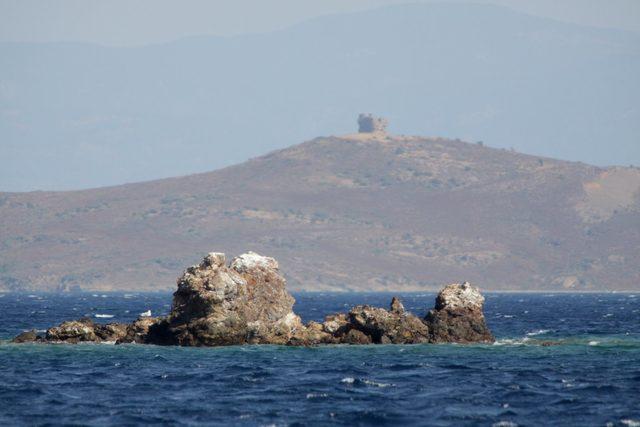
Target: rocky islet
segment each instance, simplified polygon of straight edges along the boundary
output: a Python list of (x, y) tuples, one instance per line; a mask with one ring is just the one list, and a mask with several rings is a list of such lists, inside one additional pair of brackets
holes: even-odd
[(89, 319), (66, 321), (47, 330), (44, 336), (30, 330), (13, 338), (16, 343), (34, 342), (53, 343), (108, 342), (192, 346), (215, 346), (253, 344), (270, 344), (304, 346), (326, 344), (407, 344), (430, 343), (489, 343), (494, 341), (483, 314), (484, 298), (478, 289), (468, 283), (448, 285), (439, 292), (434, 308), (423, 318), (407, 312), (399, 298), (393, 297), (389, 309), (364, 305), (354, 306), (348, 313), (329, 314), (322, 323), (310, 321), (306, 324), (293, 312), (294, 298), (286, 291), (286, 282), (275, 259), (250, 252), (240, 255), (227, 264), (225, 253), (211, 252), (199, 264), (187, 268), (178, 281), (170, 313), (164, 317), (141, 317), (130, 324), (98, 324)]

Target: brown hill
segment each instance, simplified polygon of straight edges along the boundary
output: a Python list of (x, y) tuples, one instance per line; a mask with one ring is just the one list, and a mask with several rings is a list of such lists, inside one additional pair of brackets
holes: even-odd
[[(85, 191), (16, 193), (0, 193), (0, 290), (64, 290), (76, 288), (99, 290), (145, 290), (172, 289), (183, 267), (197, 261), (205, 251), (218, 250), (232, 254), (249, 249), (278, 258), (293, 290), (430, 290), (448, 282), (470, 280), (489, 290), (628, 290), (640, 288), (640, 170), (633, 168), (603, 168), (521, 154), (453, 140), (361, 134), (348, 136), (320, 138), (211, 173)], [(215, 150), (184, 155), (216, 157)]]

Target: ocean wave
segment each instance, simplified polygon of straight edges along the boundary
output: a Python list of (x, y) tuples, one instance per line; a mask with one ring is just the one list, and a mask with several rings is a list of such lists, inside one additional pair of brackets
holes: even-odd
[(342, 378), (340, 382), (346, 384), (363, 384), (369, 386), (384, 388), (387, 387), (394, 386), (394, 384), (388, 383), (384, 383), (364, 378), (358, 379), (351, 377)]
[(361, 379), (362, 383), (371, 386), (383, 388), (393, 386), (393, 384), (389, 383), (384, 383), (366, 379)]
[(497, 339), (493, 344), (495, 346), (540, 346), (544, 347), (565, 346), (589, 346), (612, 347), (630, 347), (634, 348), (640, 346), (640, 340), (634, 337), (616, 335), (595, 337), (591, 336), (571, 337), (548, 337), (540, 336), (552, 331), (548, 330), (540, 330), (527, 333), (524, 337), (506, 338)]
[(326, 393), (307, 393), (306, 398), (307, 399), (311, 399), (324, 398), (328, 397), (328, 394)]
[(513, 346), (518, 345), (524, 345), (530, 342), (532, 340), (528, 337), (523, 337), (521, 338), (508, 338), (500, 339), (496, 340), (493, 344), (494, 346), (511, 345)]
[(532, 336), (536, 336), (546, 334), (550, 332), (550, 330), (548, 329), (541, 329), (530, 332), (529, 331), (526, 335), (530, 337)]
[(95, 317), (98, 318), (113, 318), (114, 316), (115, 315), (105, 314), (95, 314)]

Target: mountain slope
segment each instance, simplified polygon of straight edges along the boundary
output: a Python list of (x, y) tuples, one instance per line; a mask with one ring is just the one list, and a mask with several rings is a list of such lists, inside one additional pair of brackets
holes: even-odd
[(215, 249), (233, 255), (249, 249), (278, 258), (293, 290), (429, 290), (449, 281), (470, 280), (487, 289), (536, 290), (582, 290), (637, 289), (640, 282), (640, 170), (633, 168), (603, 168), (516, 153), (453, 140), (418, 137), (357, 135), (320, 138), (211, 173), (106, 188), (69, 192), (3, 193), (0, 199), (0, 286), (6, 289), (152, 289), (170, 289), (183, 267), (192, 263), (204, 253)]
[[(637, 103), (640, 98), (640, 34), (588, 28), (525, 15), (501, 7), (467, 4), (406, 4), (358, 13), (322, 17), (275, 33), (226, 38), (203, 37), (138, 48), (115, 48), (86, 44), (60, 43), (42, 44), (0, 43), (0, 191), (88, 188), (212, 170), (328, 132), (349, 132), (352, 117), (365, 110), (389, 117), (396, 133), (414, 133), (484, 141), (491, 146), (602, 165), (640, 163), (640, 110)], [(185, 157), (185, 152), (211, 154)]]

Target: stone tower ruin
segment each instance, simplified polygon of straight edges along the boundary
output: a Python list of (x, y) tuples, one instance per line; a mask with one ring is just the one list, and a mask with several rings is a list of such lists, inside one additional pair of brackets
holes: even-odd
[(375, 133), (379, 132), (384, 133), (388, 125), (387, 119), (379, 117), (376, 117), (371, 114), (367, 114), (361, 113), (358, 118), (359, 133)]

